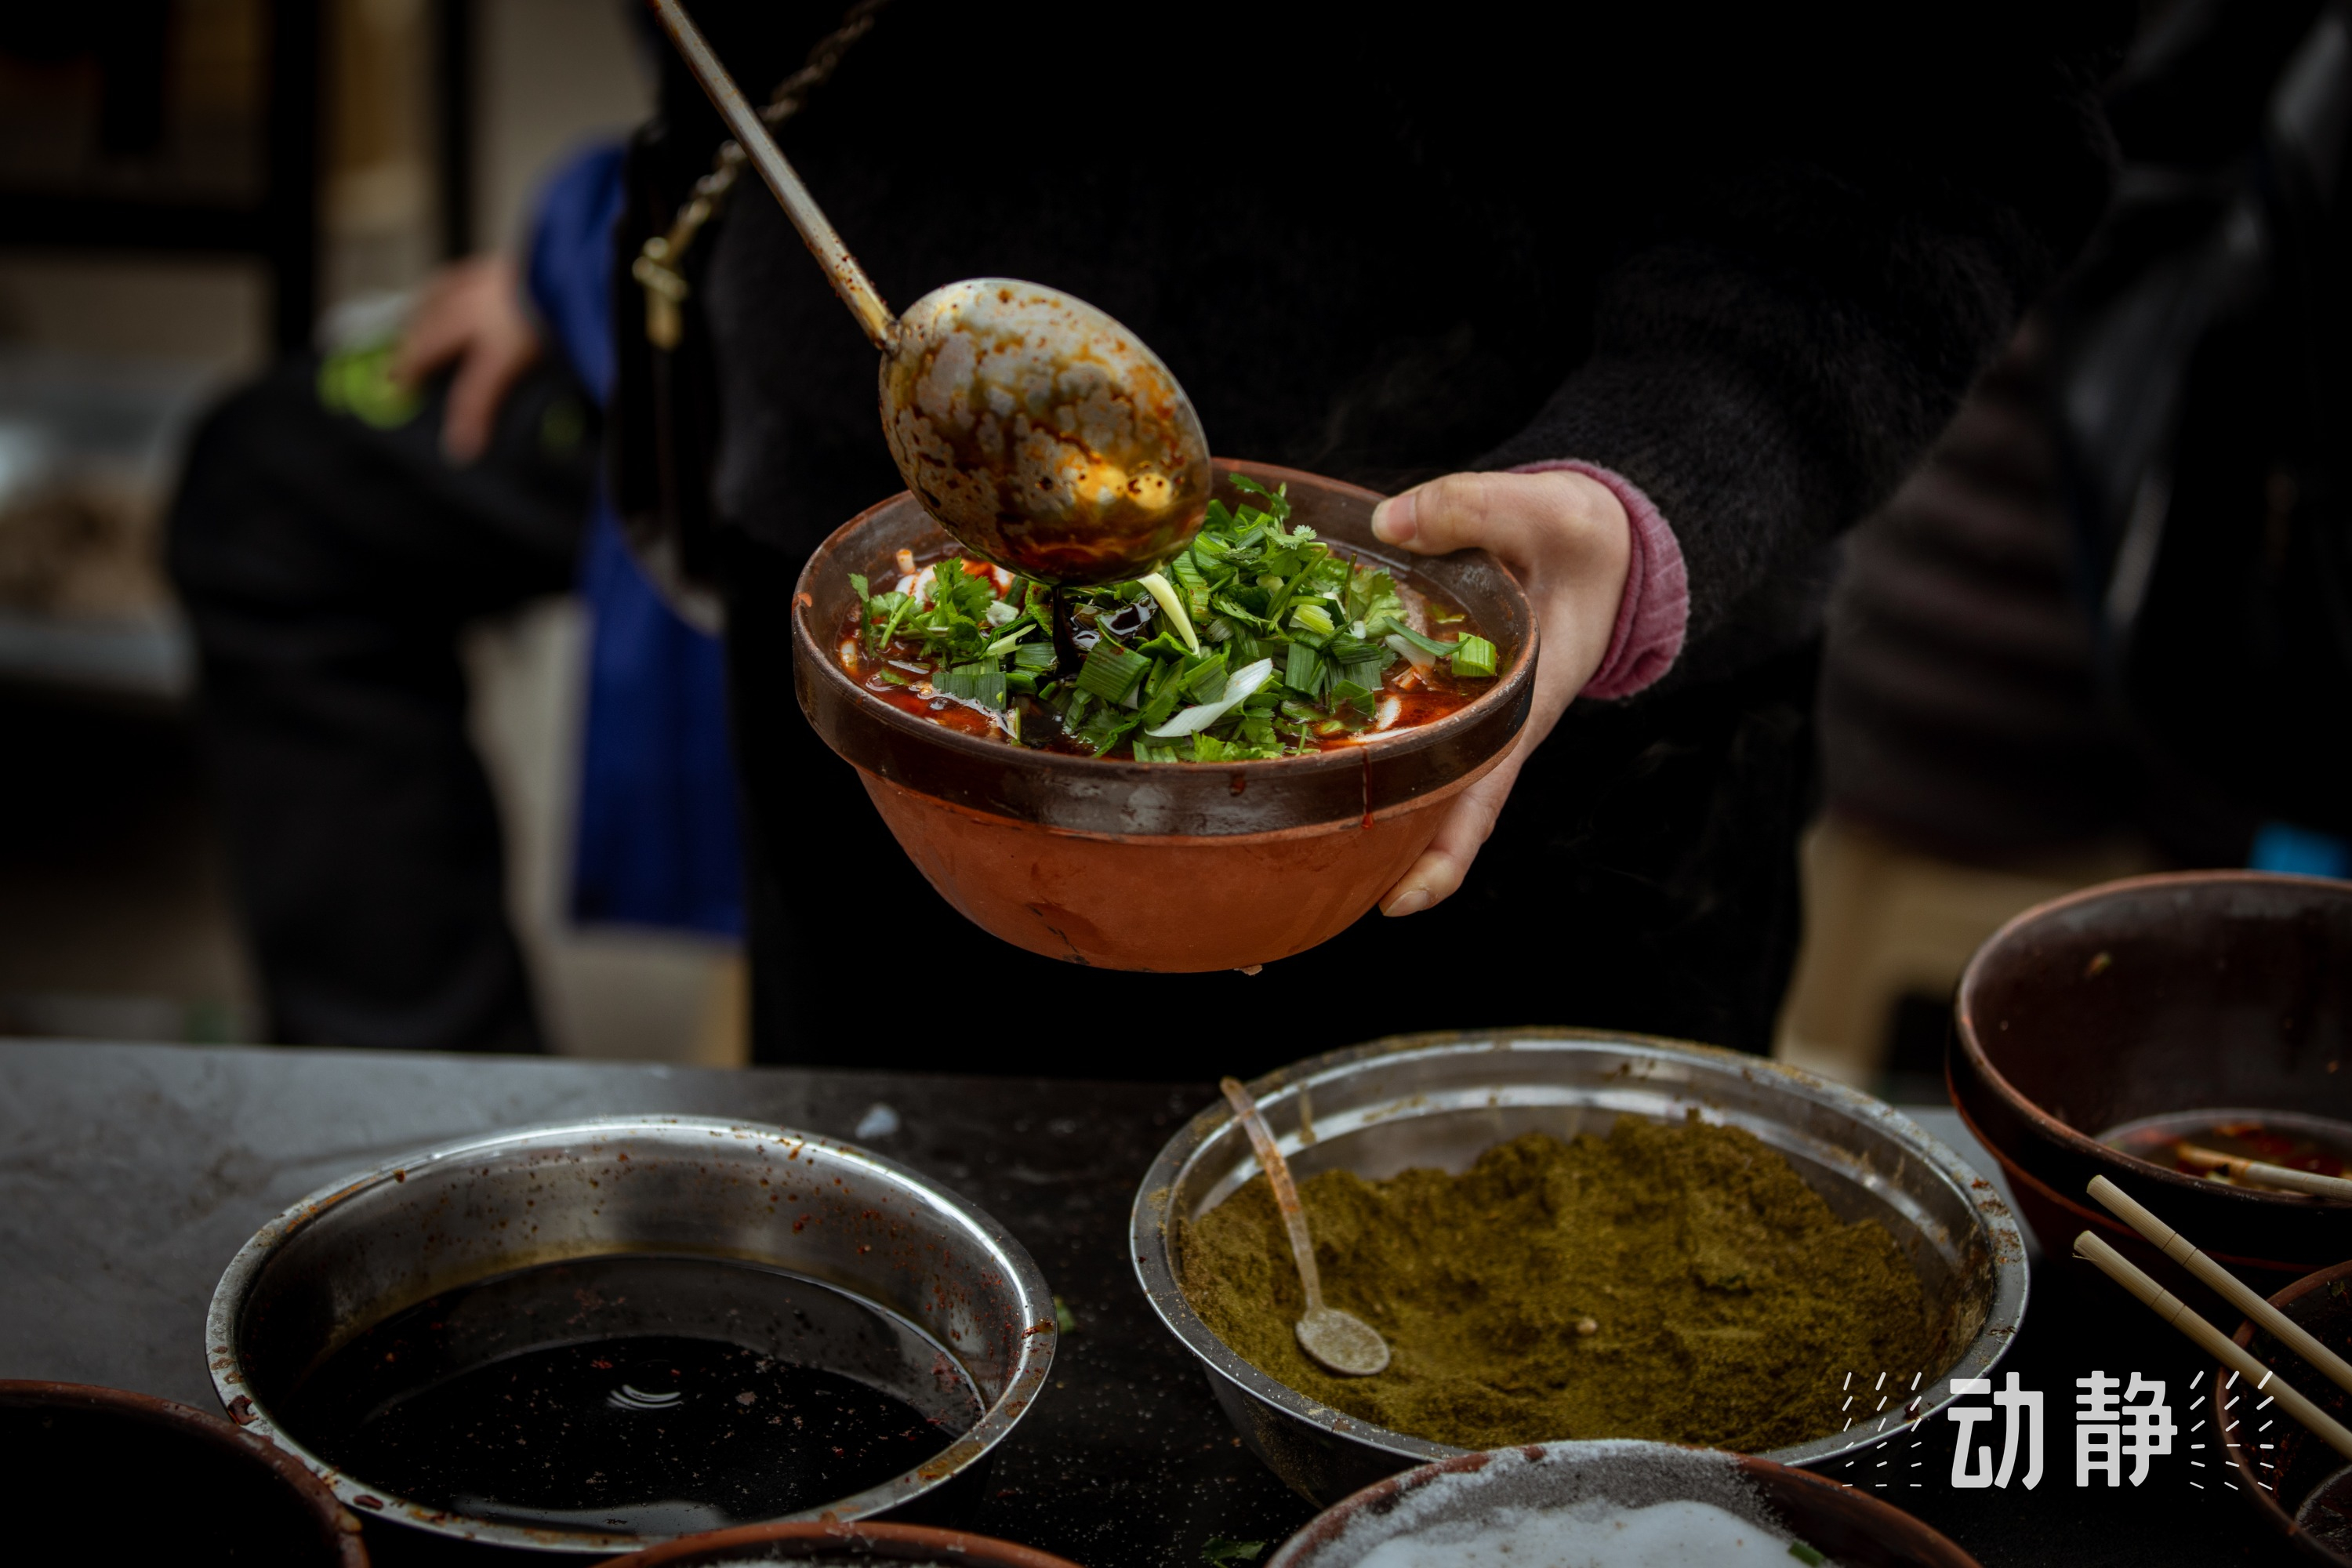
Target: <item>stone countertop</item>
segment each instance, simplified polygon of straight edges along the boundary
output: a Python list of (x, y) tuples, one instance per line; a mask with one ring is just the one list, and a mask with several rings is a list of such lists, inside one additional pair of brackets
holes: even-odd
[[(1279, 1542), (1313, 1513), (1237, 1443), (1193, 1363), (1155, 1320), (1134, 1282), (1124, 1237), (1136, 1180), (1171, 1132), (1215, 1094), (1207, 1087), (790, 1069), (715, 1070), (556, 1059), (0, 1041), (0, 1376), (94, 1382), (216, 1408), (204, 1357), (205, 1311), (222, 1267), (259, 1225), (309, 1191), (407, 1150), (456, 1138), (572, 1117), (641, 1112), (730, 1116), (854, 1139), (955, 1187), (998, 1217), (1026, 1245), (1078, 1326), (1062, 1340), (1050, 1388), (997, 1456), (973, 1530), (1060, 1553), (1091, 1568), (1191, 1568), (1210, 1537)], [(2215, 1469), (2164, 1460), (2143, 1489), (2079, 1489), (2073, 1483), (2073, 1379), (2094, 1369), (2168, 1377), (2182, 1391), (2201, 1363), (2133, 1302), (2042, 1266), (2009, 1369), (2044, 1392), (2049, 1413), (2047, 1473), (2036, 1491), (1961, 1492), (1948, 1486), (1952, 1426), (1937, 1421), (1832, 1469), (1943, 1530), (1990, 1568), (2287, 1562), (2242, 1500), (2221, 1489)], [(377, 1563), (492, 1560), (496, 1555), (377, 1522), (367, 1532)], [(1992, 1164), (1948, 1109), (1912, 1113), (1981, 1169)], [(2177, 1392), (2180, 1426), (2195, 1418)]]

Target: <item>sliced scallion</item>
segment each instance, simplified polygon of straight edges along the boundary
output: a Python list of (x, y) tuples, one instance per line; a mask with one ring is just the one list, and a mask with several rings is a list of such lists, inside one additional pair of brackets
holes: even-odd
[(1262, 659), (1233, 673), (1219, 699), (1185, 709), (1162, 724), (1147, 731), (1156, 739), (1199, 734), (1243, 702), (1273, 675), (1272, 659)]
[(1456, 677), (1475, 678), (1492, 677), (1496, 673), (1497, 651), (1489, 640), (1466, 632), (1455, 644), (1451, 658), (1452, 671)]
[(1110, 703), (1121, 700), (1148, 669), (1152, 662), (1142, 654), (1128, 651), (1105, 636), (1090, 649), (1076, 681), (1080, 689)]

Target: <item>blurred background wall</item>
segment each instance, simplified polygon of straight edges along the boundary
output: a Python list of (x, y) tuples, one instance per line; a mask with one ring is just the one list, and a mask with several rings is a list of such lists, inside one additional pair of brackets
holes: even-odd
[[(0, 1032), (194, 1040), (250, 1038), (257, 1022), (187, 711), (192, 672), (187, 643), (156, 566), (156, 525), (190, 422), (210, 396), (282, 353), (383, 321), (443, 258), (519, 242), (536, 183), (583, 139), (624, 131), (645, 115), (651, 96), (621, 0), (122, 0), (54, 17), (49, 7), (9, 7), (0, 18)], [(546, 1024), (560, 1049), (584, 1055), (728, 1060), (741, 1052), (740, 966), (724, 944), (626, 931), (576, 930), (562, 919), (583, 630), (576, 605), (557, 599), (472, 635), (476, 727), (505, 807), (518, 922), (535, 960)]]

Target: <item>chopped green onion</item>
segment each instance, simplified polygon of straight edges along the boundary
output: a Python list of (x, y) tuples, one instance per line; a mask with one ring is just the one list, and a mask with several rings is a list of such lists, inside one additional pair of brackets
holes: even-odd
[(1139, 579), (1139, 584), (1155, 599), (1172, 622), (1188, 651), (1198, 653), (1200, 646), (1182, 600), (1165, 576), (1155, 571)]
[(1090, 649), (1076, 681), (1081, 689), (1113, 703), (1121, 700), (1148, 669), (1152, 662), (1142, 654), (1128, 651), (1106, 637)]
[(1792, 1542), (1789, 1546), (1787, 1554), (1811, 1568), (1822, 1568), (1828, 1560), (1822, 1552), (1802, 1542)]
[(952, 667), (937, 687), (950, 697), (974, 702), (1002, 712), (1007, 701), (1006, 675), (992, 663), (976, 663)]
[(1426, 654), (1438, 658), (1450, 657), (1455, 650), (1454, 644), (1440, 642), (1412, 629), (1395, 615), (1386, 615), (1371, 623), (1368, 629), (1374, 634), (1399, 637)]
[(1497, 651), (1491, 642), (1475, 635), (1465, 634), (1454, 645), (1451, 658), (1451, 668), (1455, 677), (1476, 678), (1492, 677), (1496, 673)]
[(1284, 681), (1290, 689), (1310, 695), (1318, 694), (1326, 681), (1328, 667), (1317, 648), (1304, 642), (1295, 641), (1288, 645)]
[(1023, 644), (1013, 651), (1013, 663), (1015, 668), (1035, 671), (1050, 668), (1055, 665), (1056, 658), (1054, 648), (1048, 644)]
[(1011, 634), (990, 644), (983, 651), (983, 657), (996, 657), (1013, 649), (1032, 631), (1035, 629), (1035, 622), (1025, 622), (1015, 628)]
[(1328, 637), (1335, 631), (1335, 624), (1327, 608), (1321, 603), (1302, 603), (1293, 608), (1291, 616), (1292, 624), (1318, 636)]
[(1188, 693), (1207, 700), (1213, 693), (1223, 693), (1228, 661), (1226, 654), (1221, 651), (1211, 656), (1181, 679)]
[(1259, 689), (1272, 675), (1272, 660), (1263, 659), (1232, 674), (1220, 699), (1183, 710), (1165, 723), (1149, 731), (1154, 738), (1166, 739), (1187, 734), (1198, 735)]

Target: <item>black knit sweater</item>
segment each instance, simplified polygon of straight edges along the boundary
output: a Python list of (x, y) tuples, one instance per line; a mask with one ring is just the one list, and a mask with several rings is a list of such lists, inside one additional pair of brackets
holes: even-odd
[[(1218, 453), (1281, 462), (1386, 488), (1454, 468), (1580, 457), (1624, 473), (1656, 500), (1684, 548), (1692, 596), (1683, 681), (1747, 661), (1807, 630), (1822, 547), (1887, 496), (2100, 212), (2113, 161), (2095, 92), (2129, 23), (2125, 5), (1879, 5), (1866, 23), (1783, 6), (1456, 5), (1415, 15), (1213, 0), (1187, 6), (1001, 8), (898, 0), (782, 138), (786, 150), (891, 302), (974, 275), (1034, 279), (1084, 297), (1138, 330), (1185, 383)], [(747, 187), (724, 222), (698, 296), (715, 329), (720, 416), (717, 501), (722, 522), (796, 554), (898, 485), (875, 417), (875, 356), (763, 191)], [(702, 1), (692, 9), (756, 99), (837, 18), (836, 0)], [(699, 93), (667, 57), (658, 164), (674, 188), (702, 169), (719, 132)]]

